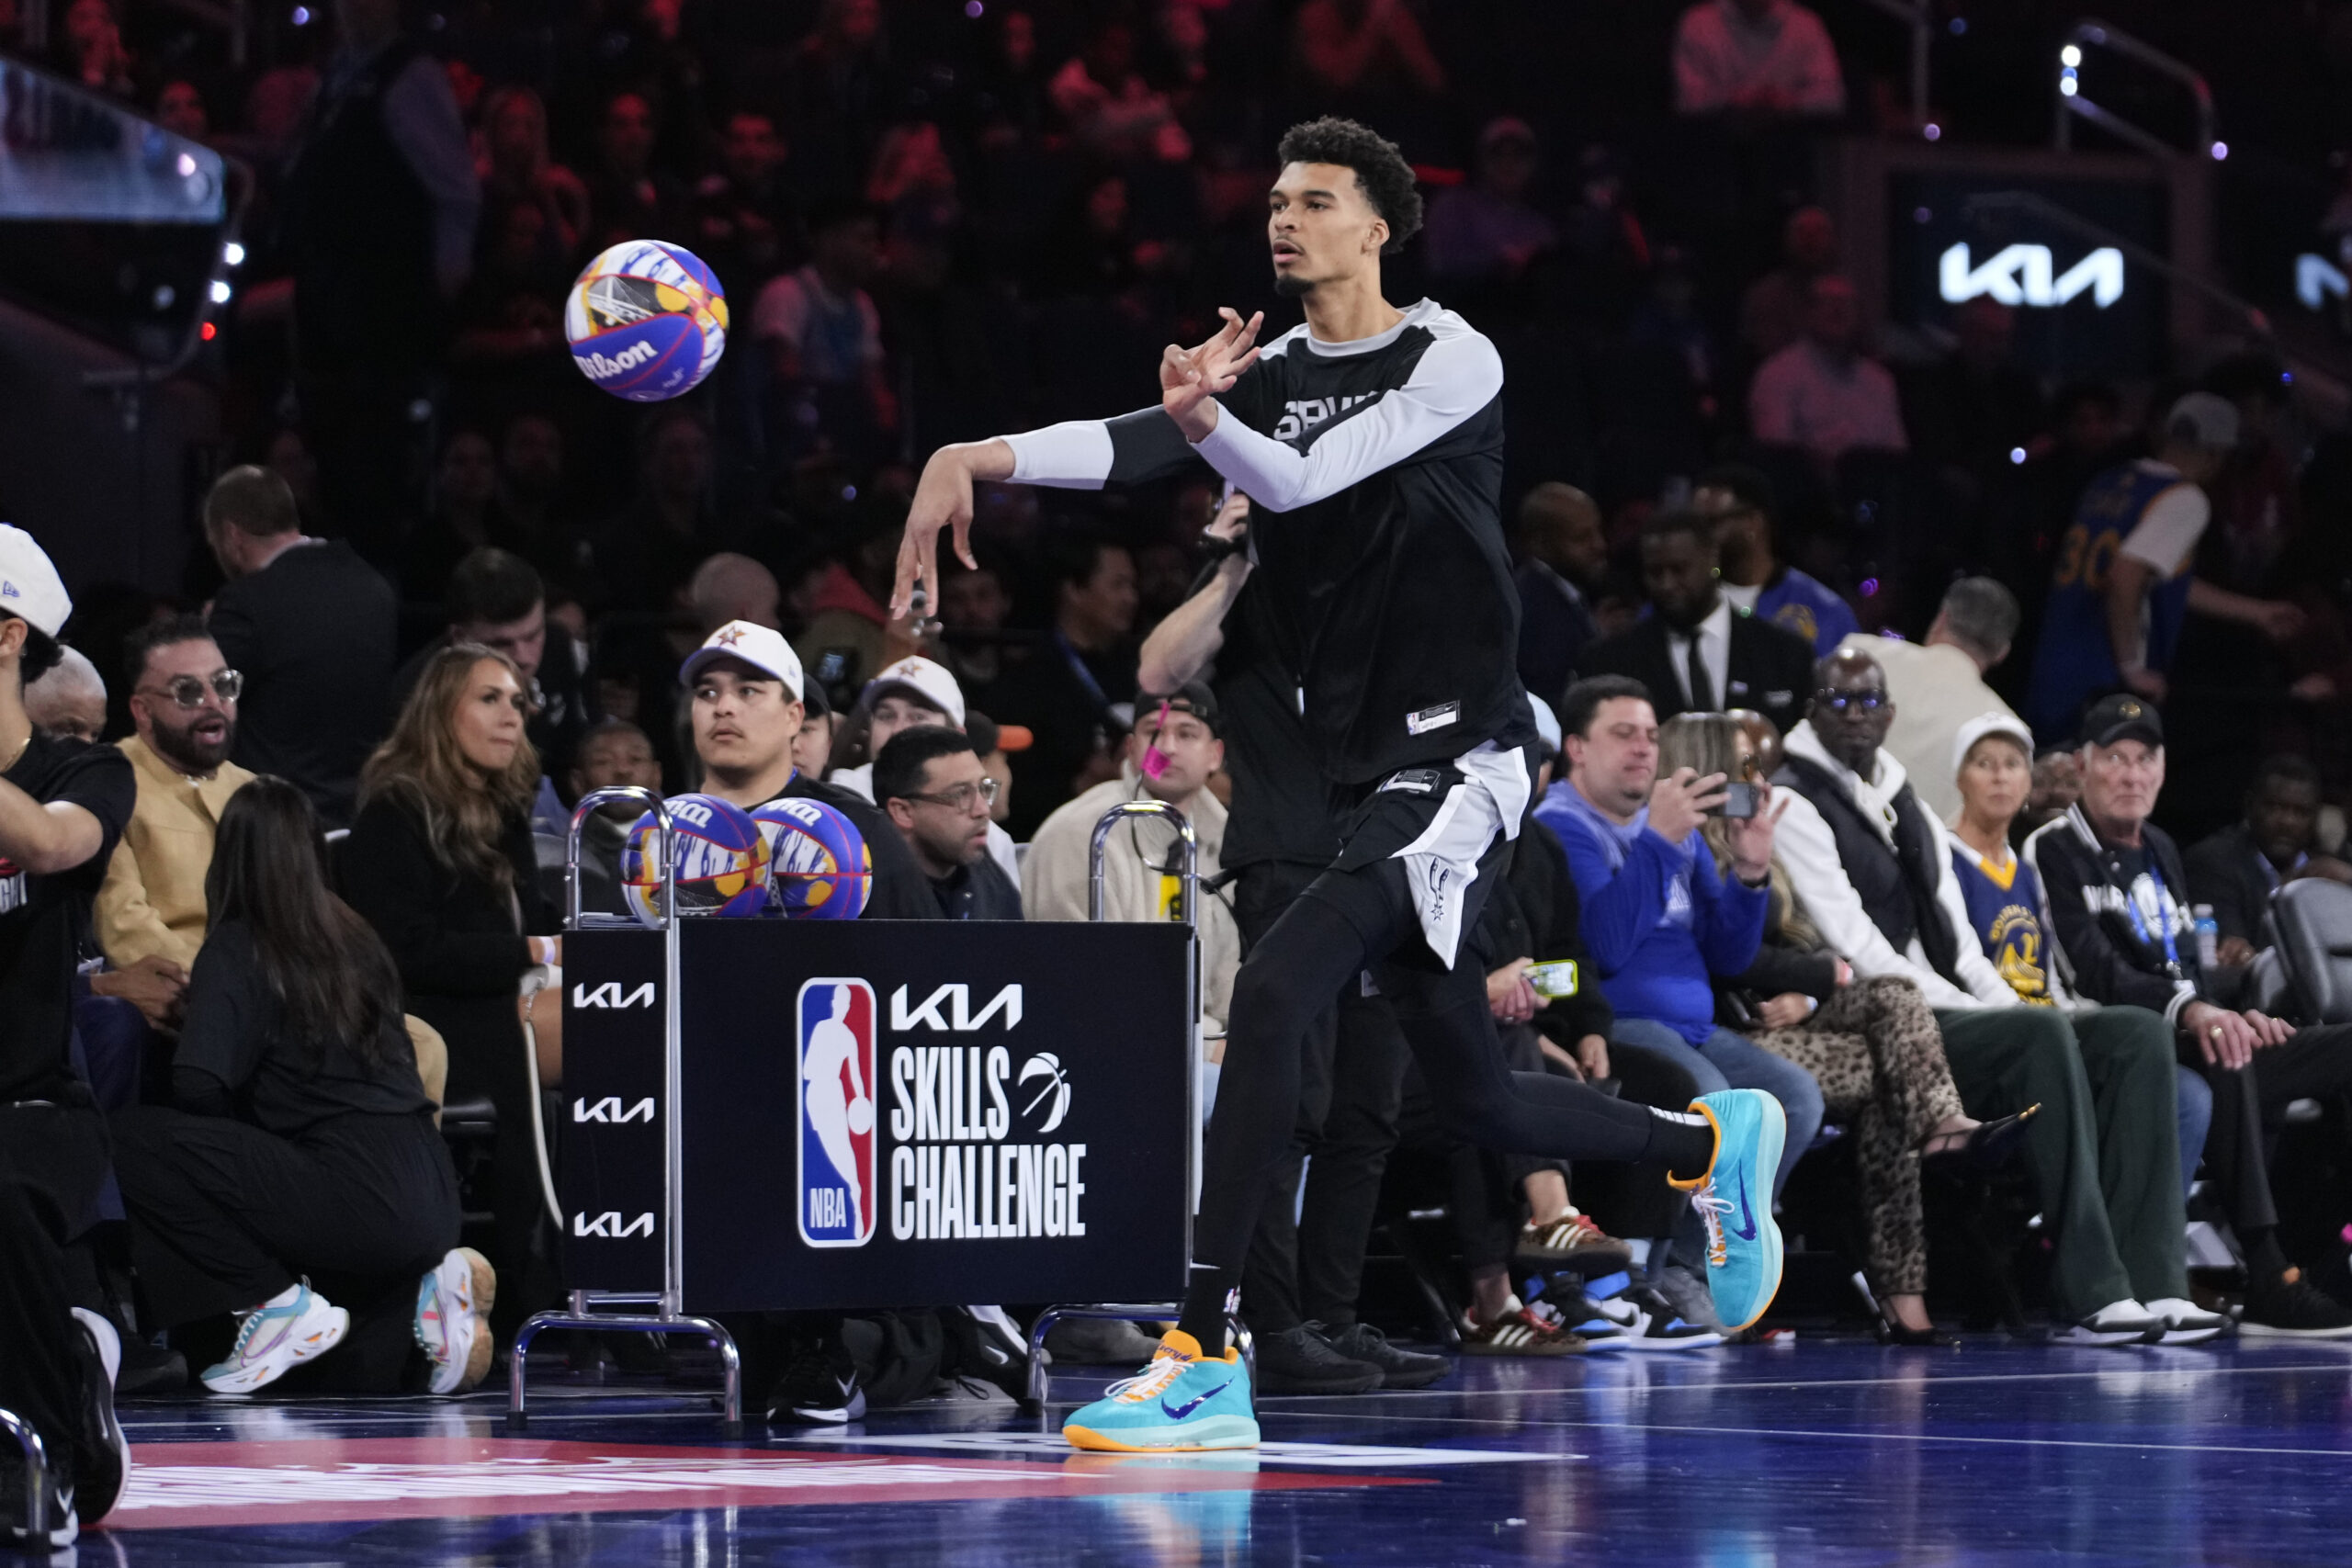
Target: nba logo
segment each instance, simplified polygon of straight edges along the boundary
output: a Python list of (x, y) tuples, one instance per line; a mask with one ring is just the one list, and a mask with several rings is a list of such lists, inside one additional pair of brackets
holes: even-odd
[(876, 1000), (872, 987), (862, 978), (820, 977), (805, 982), (797, 1001), (798, 1150), (797, 1155), (797, 1224), (801, 1239), (811, 1247), (860, 1247), (873, 1237), (876, 1222)]

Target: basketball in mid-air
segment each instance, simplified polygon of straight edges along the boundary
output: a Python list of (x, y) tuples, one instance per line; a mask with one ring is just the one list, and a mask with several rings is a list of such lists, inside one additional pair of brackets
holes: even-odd
[[(688, 916), (746, 917), (764, 912), (768, 900), (768, 840), (744, 811), (722, 798), (700, 793), (673, 796), (664, 803), (673, 824), (672, 851), (679, 912)], [(631, 912), (645, 925), (660, 923), (662, 880), (657, 818), (649, 810), (630, 829), (621, 860), (623, 893)]]
[(678, 397), (698, 385), (718, 364), (725, 347), (729, 318), (728, 305), (715, 274), (697, 257), (682, 247), (656, 241), (631, 241), (603, 251), (582, 271), (568, 293), (563, 323), (575, 363), (592, 383), (618, 397), (643, 403)]
[(865, 908), (872, 886), (871, 854), (859, 829), (841, 811), (813, 799), (787, 796), (763, 803), (751, 814), (768, 841), (773, 911), (792, 919), (854, 919)]

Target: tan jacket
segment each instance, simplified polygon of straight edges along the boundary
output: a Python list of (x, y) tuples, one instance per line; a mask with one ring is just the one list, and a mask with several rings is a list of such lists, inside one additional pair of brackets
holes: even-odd
[[(1031, 920), (1085, 920), (1089, 914), (1089, 850), (1094, 825), (1114, 804), (1144, 795), (1139, 778), (1130, 764), (1120, 778), (1102, 784), (1054, 811), (1039, 827), (1023, 862), (1022, 887), (1024, 917)], [(1175, 838), (1173, 828), (1159, 819), (1139, 818), (1118, 827), (1105, 847), (1105, 919), (1116, 921), (1140, 921), (1163, 918), (1159, 876), (1154, 866), (1165, 864)], [(1227, 1016), (1234, 977), (1240, 961), (1238, 931), (1226, 897), (1204, 894), (1198, 923), (1202, 949), (1203, 1013), (1220, 1031)], [(1204, 788), (1187, 809), (1197, 838), (1197, 873), (1204, 883), (1221, 869), (1220, 852), (1227, 818), (1227, 807)]]
[(95, 902), (95, 925), (99, 945), (112, 966), (119, 970), (154, 954), (191, 969), (207, 931), (206, 882), (220, 814), (232, 795), (255, 775), (225, 761), (211, 780), (197, 781), (175, 771), (138, 737), (118, 743), (132, 764), (137, 782), (136, 807)]

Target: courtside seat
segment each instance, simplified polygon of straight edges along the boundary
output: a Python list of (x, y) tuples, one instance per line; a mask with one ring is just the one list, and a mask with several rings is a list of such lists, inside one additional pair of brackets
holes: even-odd
[(2313, 876), (2288, 883), (2272, 895), (2271, 910), (2297, 1021), (2312, 1024), (2352, 1022), (2352, 888)]

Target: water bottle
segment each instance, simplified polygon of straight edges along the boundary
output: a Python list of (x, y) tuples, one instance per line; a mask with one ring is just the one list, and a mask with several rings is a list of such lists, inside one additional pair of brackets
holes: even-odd
[(2192, 917), (2198, 959), (2201, 970), (2209, 972), (2216, 968), (2219, 933), (2212, 906), (2199, 903), (2192, 907)]

